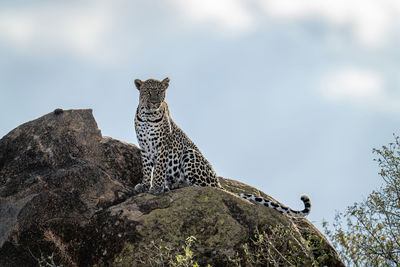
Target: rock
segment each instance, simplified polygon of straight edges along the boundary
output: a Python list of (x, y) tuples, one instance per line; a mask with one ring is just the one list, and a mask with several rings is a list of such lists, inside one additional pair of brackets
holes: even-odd
[[(255, 255), (259, 248), (252, 240), (259, 229), (271, 240), (278, 234), (284, 237), (274, 243), (277, 249), (289, 259), (291, 254), (299, 256), (304, 264), (316, 263), (331, 266), (344, 266), (323, 235), (305, 219), (292, 219), (260, 205), (256, 205), (227, 192), (214, 188), (188, 187), (158, 195), (143, 194), (135, 195), (133, 188), (141, 179), (140, 148), (108, 137), (102, 137), (90, 110), (58, 110), (17, 127), (0, 140), (0, 266), (38, 266), (40, 262), (53, 262), (57, 265), (70, 266), (143, 266), (176, 260), (187, 261), (194, 260), (202, 266), (209, 263), (215, 266), (230, 266), (239, 260), (246, 265), (245, 259), (252, 256), (246, 254), (242, 246), (248, 243), (248, 250)], [(256, 189), (235, 181), (221, 178), (222, 185), (229, 191), (254, 193), (269, 197)], [(268, 257), (280, 257), (273, 253)], [(182, 245), (186, 247), (186, 255)]]

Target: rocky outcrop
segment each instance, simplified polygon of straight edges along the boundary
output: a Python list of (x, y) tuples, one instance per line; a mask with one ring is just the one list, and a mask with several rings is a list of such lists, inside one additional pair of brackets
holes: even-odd
[[(293, 262), (292, 256), (296, 255), (298, 262), (306, 265), (314, 263), (331, 266), (343, 265), (325, 238), (305, 219), (292, 219), (260, 205), (255, 205), (228, 192), (213, 188), (192, 187), (171, 191), (161, 195), (134, 194), (133, 188), (141, 179), (140, 151), (136, 146), (107, 137), (102, 137), (90, 110), (57, 110), (40, 118), (17, 127), (0, 140), (0, 266), (38, 266), (46, 262), (66, 266), (143, 266), (168, 264), (174, 261), (195, 261), (201, 265), (230, 266), (239, 262), (243, 265), (261, 265), (262, 261)], [(235, 181), (221, 178), (222, 185), (231, 192), (248, 192), (268, 196), (251, 187)], [(264, 260), (257, 256), (260, 248), (264, 248)], [(282, 237), (278, 240), (274, 240), (278, 235)]]

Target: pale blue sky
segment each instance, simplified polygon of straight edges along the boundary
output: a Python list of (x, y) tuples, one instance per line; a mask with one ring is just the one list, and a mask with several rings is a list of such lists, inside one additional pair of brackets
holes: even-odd
[(37, 118), (57, 108), (92, 108), (102, 134), (137, 144), (133, 123), (133, 118), (138, 101), (138, 93), (133, 84), (135, 78), (171, 78), (167, 99), (173, 119), (197, 144), (219, 175), (232, 178), (257, 187), (293, 209), (301, 208), (300, 194), (308, 193), (313, 201), (313, 211), (308, 218), (319, 227), (322, 219), (332, 220), (334, 213), (363, 198), (381, 183), (377, 166), (373, 161), (372, 149), (393, 140), (392, 133), (399, 134), (400, 94), (400, 3), (393, 0), (337, 0), (333, 1), (305, 0), (298, 1), (246, 0), (96, 1), (1, 1), (0, 6), (0, 120), (0, 137), (24, 122)]

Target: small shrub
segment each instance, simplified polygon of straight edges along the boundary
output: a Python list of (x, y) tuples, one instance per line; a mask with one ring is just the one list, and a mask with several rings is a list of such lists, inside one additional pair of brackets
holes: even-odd
[[(292, 228), (283, 225), (279, 225), (261, 232), (261, 233), (256, 229), (255, 233), (248, 243), (243, 244), (240, 252), (236, 252), (235, 258), (231, 258), (228, 260), (236, 266), (315, 266), (319, 266), (319, 262), (322, 262), (330, 256), (323, 253), (316, 259), (312, 256), (312, 251), (323, 251), (322, 246), (322, 238), (312, 235), (310, 235), (308, 240), (300, 240), (295, 237), (299, 236)], [(321, 242), (314, 242), (318, 239)]]

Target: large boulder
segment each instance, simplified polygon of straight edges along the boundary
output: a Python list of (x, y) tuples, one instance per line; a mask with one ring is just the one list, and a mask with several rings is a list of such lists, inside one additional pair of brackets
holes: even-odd
[(260, 205), (253, 204), (229, 192), (247, 192), (269, 197), (256, 189), (233, 180), (220, 178), (225, 191), (213, 188), (191, 187), (171, 191), (161, 195), (141, 194), (135, 195), (133, 188), (141, 179), (140, 148), (108, 137), (102, 137), (90, 110), (58, 110), (17, 127), (0, 140), (0, 266), (46, 266), (44, 264), (70, 266), (144, 266), (172, 264), (192, 264), (197, 261), (200, 265), (229, 266), (236, 264), (255, 266), (270, 264), (282, 264), (343, 266), (335, 251), (320, 232), (307, 219), (293, 219)]

